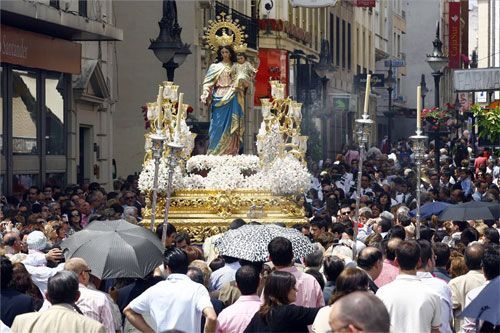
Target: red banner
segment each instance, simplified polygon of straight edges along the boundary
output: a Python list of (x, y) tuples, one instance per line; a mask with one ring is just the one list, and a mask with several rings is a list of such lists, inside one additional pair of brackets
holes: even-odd
[(278, 80), (283, 83), (286, 83), (288, 89), (288, 57), (287, 50), (259, 48), (259, 62), (260, 60), (258, 71), (256, 75), (256, 79), (254, 99), (254, 106), (260, 106), (260, 98), (267, 98), (271, 97), (271, 90), (269, 82), (270, 79), (274, 80)]
[(376, 0), (355, 0), (354, 3), (356, 7), (375, 7), (376, 5)]
[(461, 43), (460, 28), (460, 11), (461, 7), (460, 2), (449, 2), (449, 68), (460, 68)]

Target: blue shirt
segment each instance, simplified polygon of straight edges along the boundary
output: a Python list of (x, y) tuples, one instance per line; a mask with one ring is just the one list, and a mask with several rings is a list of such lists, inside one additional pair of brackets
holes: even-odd
[(211, 274), (210, 281), (210, 290), (218, 290), (225, 284), (235, 280), (235, 274), (237, 270), (241, 267), (240, 263), (237, 261), (232, 263), (226, 263), (225, 266), (215, 271)]

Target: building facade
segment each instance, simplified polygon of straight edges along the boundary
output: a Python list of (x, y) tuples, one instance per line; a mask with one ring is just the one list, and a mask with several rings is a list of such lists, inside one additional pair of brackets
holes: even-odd
[[(1, 139), (0, 176), (2, 193), (20, 196), (32, 185), (41, 186), (48, 184), (62, 186), (78, 182), (98, 182), (105, 186), (110, 186), (112, 179), (112, 150), (110, 125), (112, 121), (114, 91), (113, 86), (114, 67), (112, 63), (114, 41), (122, 40), (122, 31), (114, 26), (112, 20), (111, 1), (26, 1), (3, 1), (0, 13), (2, 22), (1, 75)], [(90, 132), (81, 132), (84, 127)]]

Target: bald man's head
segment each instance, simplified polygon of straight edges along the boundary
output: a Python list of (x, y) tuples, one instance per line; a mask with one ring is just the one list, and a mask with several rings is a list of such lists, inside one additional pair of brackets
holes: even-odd
[(88, 265), (84, 259), (80, 258), (72, 258), (65, 262), (64, 268), (65, 270), (70, 271), (76, 274), (78, 278), (80, 283), (86, 285), (89, 283), (90, 279), (90, 274), (91, 270), (89, 269)]
[(476, 243), (467, 247), (465, 251), (465, 262), (469, 270), (480, 270), (481, 268), (481, 261), (484, 251), (484, 247), (482, 244)]
[(88, 266), (85, 260), (81, 258), (72, 258), (65, 262), (64, 269), (65, 270), (73, 272), (78, 275), (82, 273), (83, 271), (88, 269)]
[(390, 316), (385, 306), (380, 299), (368, 292), (360, 291), (356, 291), (345, 296), (336, 301), (332, 306), (332, 310), (330, 314), (329, 323), (332, 331), (341, 331), (347, 328), (351, 331), (361, 330), (365, 332), (389, 332), (390, 326)]
[(402, 241), (401, 239), (397, 238), (393, 238), (388, 241), (385, 255), (387, 259), (392, 261), (395, 259), (396, 255), (396, 250), (399, 246)]

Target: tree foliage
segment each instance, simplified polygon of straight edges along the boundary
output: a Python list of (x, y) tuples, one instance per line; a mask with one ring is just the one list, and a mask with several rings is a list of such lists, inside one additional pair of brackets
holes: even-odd
[(492, 142), (498, 142), (500, 139), (500, 107), (492, 108), (483, 108), (479, 105), (476, 104), (471, 107), (471, 109), (476, 119), (476, 123), (480, 127), (479, 137), (484, 138)]

